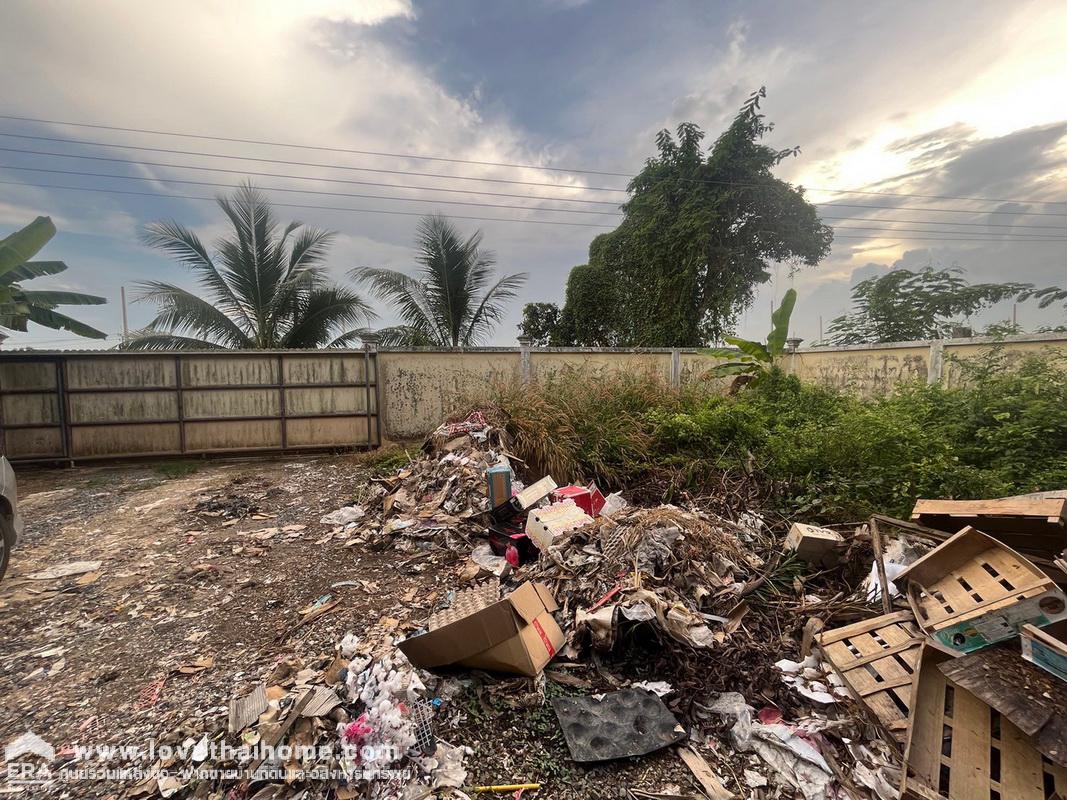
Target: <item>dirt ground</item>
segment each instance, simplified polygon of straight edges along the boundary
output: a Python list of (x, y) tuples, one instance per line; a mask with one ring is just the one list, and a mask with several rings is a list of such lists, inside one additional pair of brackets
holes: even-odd
[[(307, 459), (185, 463), (21, 471), (18, 477), (26, 533), (0, 589), (0, 743), (30, 730), (54, 745), (60, 760), (78, 743), (139, 744), (148, 739), (174, 741), (216, 727), (231, 698), (289, 656), (311, 659), (331, 656), (344, 633), (386, 628), (400, 633), (418, 628), (441, 595), (452, 587), (464, 556), (441, 551), (381, 552), (331, 536), (331, 526), (318, 523), (321, 516), (359, 498), (372, 476), (366, 460), (356, 456), (332, 456)], [(624, 798), (627, 787), (653, 792), (692, 790), (693, 780), (670, 751), (625, 763), (585, 769), (570, 761), (550, 707), (508, 702), (525, 687), (477, 674), (470, 679), (452, 730), (437, 731), (449, 743), (475, 749), (467, 764), (474, 782), (540, 781), (545, 785), (535, 798)], [(89, 784), (33, 787), (25, 797), (121, 797), (127, 785), (107, 780)], [(570, 686), (548, 681), (548, 694), (608, 688), (591, 668), (569, 670)], [(297, 628), (301, 610), (327, 593), (341, 601), (333, 611)], [(53, 579), (34, 574), (52, 567), (85, 561), (101, 563), (87, 572)], [(313, 788), (306, 797), (333, 796)]]

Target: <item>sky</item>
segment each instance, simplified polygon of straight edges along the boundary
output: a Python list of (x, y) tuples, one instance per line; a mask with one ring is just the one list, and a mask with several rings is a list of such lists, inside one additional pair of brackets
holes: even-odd
[[(958, 266), (972, 282), (1010, 280), (1057, 286), (1067, 279), (1067, 10), (1062, 0), (1019, 2), (645, 2), (626, 0), (363, 0), (185, 0), (179, 5), (153, 0), (8, 0), (0, 6), (0, 115), (47, 121), (0, 119), (0, 234), (17, 229), (40, 214), (51, 215), (60, 231), (40, 256), (67, 262), (68, 272), (32, 284), (104, 295), (107, 306), (61, 309), (109, 333), (114, 345), (122, 329), (120, 286), (135, 300), (139, 281), (164, 280), (195, 288), (186, 270), (140, 242), (140, 233), (151, 220), (178, 219), (210, 242), (225, 232), (218, 209), (208, 199), (248, 176), (277, 203), (279, 216), (338, 232), (328, 265), (340, 282), (353, 267), (374, 266), (413, 271), (413, 241), (419, 213), (444, 212), (465, 232), (482, 231), (502, 273), (526, 272), (530, 278), (489, 344), (514, 345), (523, 302), (562, 300), (567, 271), (586, 260), (590, 239), (616, 225), (626, 182), (653, 153), (656, 132), (691, 120), (707, 131), (710, 144), (752, 90), (767, 87), (763, 110), (775, 126), (768, 144), (801, 149), (775, 172), (804, 189), (838, 234), (830, 255), (814, 268), (779, 264), (739, 323), (742, 336), (765, 335), (771, 308), (789, 286), (799, 293), (792, 334), (814, 342), (832, 319), (848, 310), (851, 285), (897, 267)], [(12, 335), (3, 347), (78, 348), (102, 345), (32, 325), (29, 333)], [(1025, 329), (1063, 322), (1063, 308), (1040, 311), (1030, 302), (1014, 310)], [(149, 303), (129, 303), (129, 328), (143, 327), (154, 315)], [(973, 319), (977, 328), (1013, 314), (1003, 304)], [(395, 321), (387, 306), (375, 300), (381, 326)], [(165, 133), (132, 132), (61, 124), (76, 123)], [(263, 141), (252, 144), (169, 134)]]

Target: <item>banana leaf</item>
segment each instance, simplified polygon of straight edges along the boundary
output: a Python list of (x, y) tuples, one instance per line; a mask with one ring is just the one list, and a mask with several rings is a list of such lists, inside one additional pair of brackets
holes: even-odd
[(790, 318), (795, 305), (797, 295), (795, 290), (791, 288), (786, 292), (780, 305), (772, 314), (772, 330), (768, 336), (767, 347), (770, 356), (777, 357), (784, 352), (786, 340), (788, 336)]
[(42, 325), (57, 330), (67, 330), (78, 335), (96, 339), (105, 339), (107, 334), (58, 312), (38, 306), (29, 306), (28, 319)]
[(39, 217), (30, 224), (0, 241), (0, 276), (3, 276), (33, 257), (56, 233), (55, 225), (49, 217)]

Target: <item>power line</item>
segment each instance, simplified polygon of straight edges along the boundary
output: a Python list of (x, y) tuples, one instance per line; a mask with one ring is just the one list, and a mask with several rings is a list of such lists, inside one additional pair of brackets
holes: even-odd
[(942, 225), (977, 227), (991, 227), (1022, 228), (1056, 230), (1067, 230), (1067, 226), (1045, 225), (1037, 225), (1021, 223), (989, 223), (957, 222), (941, 220), (911, 220), (868, 217), (830, 216), (821, 216), (820, 220), (842, 220), (909, 224)]
[[(371, 194), (332, 192), (319, 190), (276, 187), (259, 187), (265, 190), (280, 192), (382, 200), (400, 202), (431, 202), (440, 204), (511, 209), (557, 213), (589, 214), (620, 217), (620, 212), (562, 208), (547, 208), (523, 205), (483, 203), (476, 202), (414, 197), (410, 198)], [(111, 174), (0, 164), (0, 169), (100, 178), (204, 186), (232, 189), (239, 188), (231, 184), (203, 181)], [(230, 170), (221, 171), (240, 174), (256, 174)]]
[[(94, 142), (80, 140), (54, 139), (65, 143), (107, 147), (121, 149), (212, 158), (218, 158), (276, 164), (388, 174), (517, 185), (524, 185), (565, 189), (626, 193), (626, 189), (610, 187), (594, 187), (546, 182), (540, 182), (498, 178), (478, 177), (379, 168), (361, 167), (339, 164), (326, 164), (319, 162), (309, 162), (196, 151)], [(118, 159), (97, 156), (78, 156), (67, 154), (11, 148), (0, 148), (1, 150), (59, 157), (67, 157), (111, 161), (122, 161)], [(36, 138), (51, 140), (50, 137), (20, 137), (25, 138)], [(0, 133), (3, 136), (20, 136), (16, 134)]]
[(628, 178), (633, 177), (626, 173), (517, 163), (486, 161), (355, 149), (280, 142), (243, 138), (161, 131), (148, 129), (130, 128), (97, 124), (67, 122), (9, 115), (0, 115), (0, 119), (4, 119), (114, 131), (216, 141), (233, 143), (263, 145), (306, 150), (418, 160), (511, 168), (531, 169), (569, 173), (576, 173)]
[[(112, 189), (97, 187), (84, 187), (1, 180), (0, 184), (50, 189), (154, 197), (168, 199), (181, 199), (216, 202), (216, 198), (212, 197)], [(571, 222), (564, 221), (457, 215), (450, 215), (454, 219), (462, 219), (478, 221), (509, 222), (576, 227), (591, 227), (612, 229), (616, 226), (593, 223)], [(425, 216), (427, 212), (422, 212), (342, 207), (306, 204), (272, 203), (280, 207), (348, 212), (406, 216)]]
[[(636, 176), (630, 173), (576, 168), (548, 167), (530, 164), (479, 161), (439, 156), (429, 156), (293, 144), (267, 140), (256, 140), (208, 135), (73, 122), (7, 115), (0, 115), (0, 119), (5, 119), (46, 124), (226, 142), (307, 149), (384, 157), (429, 160), (439, 162), (588, 174), (631, 179)], [(808, 190), (834, 193), (983, 202), (1053, 205), (1067, 205), (1067, 201), (1052, 201), (1028, 199), (941, 195), (808, 186)], [(0, 135), (51, 141), (63, 141), (94, 146), (114, 147), (207, 156), (212, 154), (152, 148), (21, 134), (0, 133)], [(406, 174), (474, 180), (557, 187), (561, 185), (488, 178), (476, 178), (461, 176), (445, 176), (413, 172)], [(749, 184), (694, 178), (685, 180), (742, 187), (759, 188), (758, 184)], [(565, 187), (597, 191), (625, 192), (625, 189), (597, 187)], [(346, 167), (351, 169), (390, 172), (365, 168)], [(301, 164), (311, 166), (334, 166), (319, 164)], [(264, 161), (274, 161), (269, 159), (250, 159)]]
[(880, 234), (886, 233), (895, 235), (901, 233), (943, 234), (956, 234), (970, 236), (987, 236), (989, 241), (997, 241), (1003, 239), (1012, 241), (1025, 240), (1038, 241), (1067, 242), (1067, 236), (1039, 235), (990, 232), (950, 231), (923, 229), (896, 228), (839, 225), (834, 227), (835, 232), (839, 230), (846, 230), (869, 231)]
[[(0, 180), (0, 184), (50, 189), (152, 197), (166, 199), (181, 199), (214, 202), (212, 197), (112, 189), (97, 187), (84, 187)], [(999, 242), (1006, 243), (1029, 242), (1058, 242), (1067, 240), (1039, 238), (1031, 236), (1012, 239), (1005, 234), (999, 235), (991, 234), (984, 238), (970, 237), (936, 237), (907, 235), (899, 238), (910, 240), (921, 240), (967, 242)], [(424, 216), (425, 212), (372, 209), (289, 203), (274, 203), (279, 207), (336, 211), (351, 213), (365, 213), (407, 216)], [(616, 226), (593, 223), (588, 223), (464, 215), (458, 215), (453, 218), (480, 221), (525, 223), (574, 227), (588, 227), (612, 229)], [(835, 239), (860, 239), (869, 240), (876, 237), (872, 235), (847, 235), (835, 235)], [(892, 230), (884, 233), (895, 237), (904, 231)], [(938, 233), (935, 231), (923, 231), (923, 233)]]
[[(281, 178), (292, 180), (298, 180), (400, 189), (407, 190), (440, 192), (511, 198), (612, 206), (616, 208), (621, 204), (617, 201), (599, 200), (488, 191), (473, 189), (425, 186), (360, 180), (285, 174), (287, 173), (260, 172), (245, 170), (234, 170), (217, 167), (139, 161), (124, 159), (104, 159), (133, 165), (166, 167), (173, 169), (184, 169)], [(37, 151), (23, 150), (10, 148), (10, 152), (42, 154)], [(46, 155), (57, 155), (61, 157), (76, 158), (80, 157), (72, 154), (56, 154), (46, 153)]]
[(904, 210), (930, 212), (981, 215), (1039, 216), (1067, 217), (1067, 212), (1040, 212), (1032, 211), (1024, 212), (964, 209), (951, 209), (909, 206), (905, 205), (897, 206), (890, 206), (828, 202), (826, 203), (813, 203), (816, 207), (862, 208), (867, 209), (896, 210)]
[[(204, 166), (35, 150), (23, 148), (0, 147), (0, 151), (61, 158), (109, 162), (138, 166), (151, 166), (172, 169), (181, 169), (333, 183), (365, 185), (412, 190), (475, 194), (530, 199), (618, 206), (619, 202), (576, 198), (550, 197), (481, 191), (472, 189), (415, 186), (324, 177), (308, 176)], [(604, 187), (571, 186), (564, 184), (534, 182), (415, 172), (271, 159), (232, 155), (81, 141), (49, 137), (33, 137), (0, 132), (0, 136), (43, 139), (51, 141), (176, 154), (290, 165), (448, 179), (491, 182), (594, 191), (624, 192), (627, 190)], [(1067, 217), (1067, 212), (1027, 212), (937, 208), (906, 206), (885, 206), (834, 202), (813, 204), (822, 207), (830, 206), (892, 210), (903, 209), (932, 212), (1026, 216), (1048, 216)], [(754, 184), (737, 184), (724, 181), (706, 181), (712, 183), (741, 187), (762, 188)], [(1043, 201), (999, 201), (1004, 202), (1047, 202)], [(934, 197), (930, 195), (913, 195), (917, 197)]]
[(906, 241), (931, 241), (954, 242), (980, 242), (1013, 244), (1024, 243), (1056, 243), (1067, 240), (1052, 240), (1029, 238), (1011, 240), (983, 238), (953, 238), (920, 236), (908, 235), (896, 237), (889, 235), (834, 235), (834, 242), (843, 239), (849, 239), (869, 241), (873, 239), (896, 238)]

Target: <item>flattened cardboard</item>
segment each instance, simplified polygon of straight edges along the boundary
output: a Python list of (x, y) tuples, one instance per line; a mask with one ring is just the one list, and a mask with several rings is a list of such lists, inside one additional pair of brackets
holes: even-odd
[(939, 647), (958, 653), (969, 653), (994, 643), (1018, 636), (1023, 625), (1032, 624), (1042, 627), (1067, 618), (1067, 598), (1051, 579), (1026, 558), (997, 540), (971, 528), (966, 528), (903, 570), (898, 580), (909, 580), (908, 598), (920, 627)]
[(565, 637), (551, 615), (558, 607), (549, 590), (543, 585), (526, 582), (504, 599), (499, 599), (499, 587), (489, 582), (459, 593), (451, 608), (430, 618), (427, 632), (405, 640), (398, 645), (413, 665), (427, 669), (449, 665), (457, 665), (536, 676), (562, 645)]

